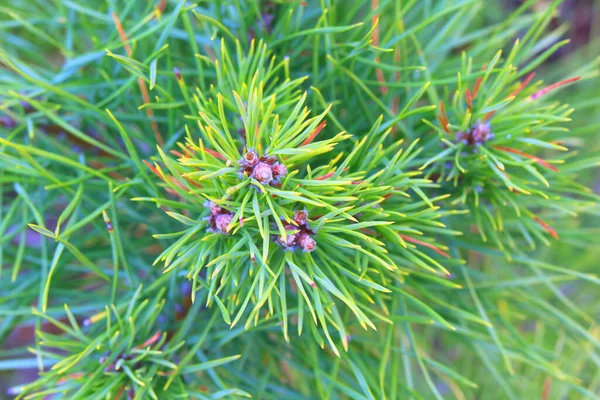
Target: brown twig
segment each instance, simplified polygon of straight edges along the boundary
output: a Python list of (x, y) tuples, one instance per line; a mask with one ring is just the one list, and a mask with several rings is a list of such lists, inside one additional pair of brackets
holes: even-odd
[(534, 100), (544, 95), (553, 90), (573, 82), (578, 81), (581, 77), (580, 76), (576, 77), (575, 77), (564, 80), (553, 84), (545, 88), (540, 90), (534, 94), (530, 96), (530, 100)]
[(446, 258), (450, 258), (450, 255), (437, 247), (429, 243), (421, 241), (412, 237), (401, 234), (399, 234), (400, 237), (406, 241), (415, 244), (421, 245), (425, 247), (429, 248), (439, 254)]
[[(372, 18), (372, 25), (375, 26), (373, 33), (372, 43), (374, 47), (379, 47), (379, 23), (378, 25), (379, 15), (375, 13)], [(388, 88), (386, 85), (385, 78), (383, 72), (381, 68), (377, 67), (376, 70), (376, 74), (377, 80), (380, 84), (380, 91), (382, 95), (386, 95), (388, 92)], [(374, 12), (378, 8), (379, 4), (379, 0), (371, 0), (371, 7)], [(380, 57), (377, 55), (375, 58), (375, 62), (380, 62)]]
[[(115, 12), (112, 12), (112, 17), (114, 22), (120, 38), (124, 45), (127, 54), (130, 58), (132, 55), (132, 51), (131, 47), (128, 42), (128, 38), (125, 32), (121, 22), (118, 16)], [(150, 108), (146, 108), (146, 114), (150, 121), (151, 126), (154, 133), (155, 139), (160, 146), (164, 146), (164, 141), (160, 132), (157, 124), (154, 118), (154, 111)], [(145, 81), (140, 77), (138, 77), (137, 81), (145, 104), (149, 104), (150, 100), (148, 90)]]
[(510, 153), (519, 155), (533, 160), (537, 163), (543, 166), (556, 172), (559, 172), (558, 168), (550, 164), (546, 161), (538, 157), (513, 148), (502, 146), (497, 145), (493, 147), (499, 150)]
[(534, 216), (533, 215), (533, 219), (549, 233), (554, 239), (558, 240), (560, 238), (559, 237), (556, 231), (548, 224), (544, 221), (539, 218), (540, 217)]
[(326, 125), (326, 121), (322, 121), (314, 130), (302, 143), (300, 146), (301, 147), (305, 146), (311, 143), (314, 139)]

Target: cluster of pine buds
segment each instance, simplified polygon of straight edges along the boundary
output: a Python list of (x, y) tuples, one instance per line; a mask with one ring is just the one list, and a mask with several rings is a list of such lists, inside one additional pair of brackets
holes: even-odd
[(456, 136), (456, 141), (461, 142), (467, 145), (475, 146), (479, 146), (488, 141), (494, 138), (494, 134), (491, 132), (491, 128), (489, 123), (478, 122), (470, 128), (465, 132), (458, 132)]
[(204, 206), (210, 209), (210, 216), (207, 217), (208, 223), (208, 227), (207, 231), (213, 233), (220, 233), (224, 235), (228, 235), (228, 230), (227, 228), (231, 222), (233, 218), (234, 214), (227, 210), (219, 206), (213, 202), (207, 201)]
[(286, 166), (278, 161), (276, 157), (264, 155), (260, 158), (254, 150), (249, 150), (240, 161), (240, 167), (239, 174), (241, 179), (245, 174), (264, 185), (277, 185), (281, 183), (281, 179), (287, 174), (287, 170)]
[(308, 215), (306, 211), (299, 211), (294, 214), (293, 220), (294, 224), (288, 224), (284, 225), (285, 230), (291, 233), (286, 233), (286, 237), (280, 236), (277, 239), (278, 243), (288, 250), (294, 251), (300, 248), (301, 249), (306, 252), (312, 252), (316, 247), (316, 243), (312, 236), (316, 233), (308, 227)]

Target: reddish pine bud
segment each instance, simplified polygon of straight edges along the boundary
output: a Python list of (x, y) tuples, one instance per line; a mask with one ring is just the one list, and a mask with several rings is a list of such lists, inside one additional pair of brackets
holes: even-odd
[(463, 131), (456, 133), (456, 141), (458, 142), (462, 142), (466, 144), (469, 144), (469, 134), (466, 132), (461, 132)]
[(316, 243), (314, 239), (305, 232), (302, 232), (298, 234), (298, 238), (297, 240), (299, 245), (302, 249), (303, 251), (308, 252), (312, 252), (316, 247)]
[(280, 163), (275, 163), (272, 167), (273, 176), (276, 178), (280, 178), (285, 176), (286, 174), (287, 176), (287, 167), (284, 165)]
[(262, 155), (264, 156), (260, 158), (261, 159), (259, 160), (272, 166), (273, 165), (277, 162), (277, 158), (273, 156)]
[(252, 150), (250, 150), (245, 154), (241, 164), (245, 167), (252, 167), (256, 166), (259, 161), (259, 159), (256, 153)]
[(293, 221), (297, 226), (290, 224), (284, 225), (285, 230), (293, 232), (295, 233), (287, 233), (285, 241), (282, 236), (277, 236), (276, 239), (277, 243), (281, 245), (286, 249), (293, 251), (300, 249), (306, 252), (312, 252), (316, 247), (316, 243), (312, 236), (316, 233), (308, 227), (308, 214), (304, 209), (295, 213), (293, 217)]

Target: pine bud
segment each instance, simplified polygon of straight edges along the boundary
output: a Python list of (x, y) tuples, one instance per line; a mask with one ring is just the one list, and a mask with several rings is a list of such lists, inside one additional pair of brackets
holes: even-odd
[(259, 161), (259, 159), (256, 153), (252, 149), (245, 154), (243, 159), (241, 163), (244, 167), (254, 167)]
[(301, 247), (303, 251), (308, 252), (312, 252), (316, 247), (316, 243), (314, 239), (307, 233), (306, 232), (302, 232), (298, 234), (298, 236), (297, 241), (299, 246)]
[(287, 175), (287, 167), (284, 165), (280, 163), (276, 162), (272, 167), (273, 176), (278, 179)]
[(228, 211), (212, 202), (206, 202), (205, 207), (209, 208), (211, 215), (207, 218), (209, 222), (209, 226), (207, 230), (213, 233), (220, 233), (225, 235), (229, 234), (227, 228), (231, 222), (233, 218), (234, 214)]
[(458, 132), (456, 135), (456, 141), (461, 142), (467, 145), (473, 145), (478, 146), (494, 138), (494, 134), (491, 131), (490, 124), (478, 122), (474, 125), (466, 132)]
[(308, 214), (304, 209), (295, 213), (293, 217), (293, 220), (296, 225), (290, 224), (283, 225), (286, 231), (292, 231), (296, 233), (288, 233), (285, 239), (281, 236), (276, 236), (276, 241), (286, 249), (294, 251), (294, 250), (301, 249), (306, 252), (312, 252), (316, 247), (316, 243), (312, 236), (316, 233), (308, 227)]
[(224, 234), (228, 234), (227, 228), (231, 221), (233, 217), (233, 214), (229, 213), (224, 213), (226, 214), (220, 214), (215, 217), (215, 222), (216, 230)]
[(275, 165), (273, 164), (277, 163), (277, 158), (273, 156), (262, 155), (264, 156), (262, 157), (261, 157), (260, 161), (264, 162), (270, 165)]
[(469, 143), (470, 139), (470, 136), (468, 132), (461, 132), (463, 131), (456, 133), (456, 140), (457, 142), (461, 142), (465, 144), (471, 144)]
[(259, 158), (254, 150), (249, 150), (239, 162), (240, 166), (240, 169), (238, 173), (241, 179), (245, 175), (253, 178), (264, 185), (279, 183), (281, 178), (287, 174), (287, 168), (282, 163), (278, 162), (277, 158), (273, 156), (267, 156), (266, 154)]
[(307, 224), (307, 222), (308, 216), (306, 211), (304, 210), (296, 212), (293, 218), (294, 222), (299, 226), (303, 226)]
[(273, 172), (271, 166), (263, 162), (259, 162), (254, 168), (251, 176), (255, 179), (262, 184), (269, 184), (273, 179)]
[(487, 123), (478, 123), (472, 128), (471, 133), (472, 139), (475, 144), (482, 144), (487, 141), (493, 138), (493, 134), (490, 131), (490, 125)]
[(205, 207), (209, 208), (212, 215), (216, 215), (222, 212), (222, 208), (213, 202), (208, 201), (204, 203)]
[[(287, 248), (292, 248), (295, 246), (297, 239), (297, 234), (293, 233), (289, 233), (285, 232), (287, 233), (285, 240), (284, 240), (283, 236), (279, 236), (278, 238), (278, 242), (282, 245)], [(291, 225), (287, 225), (284, 227), (286, 231), (293, 231), (297, 229), (293, 226)]]

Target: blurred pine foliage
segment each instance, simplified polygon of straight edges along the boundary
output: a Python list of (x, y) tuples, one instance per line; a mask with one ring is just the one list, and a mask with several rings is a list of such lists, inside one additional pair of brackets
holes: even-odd
[(5, 0), (0, 10), (0, 398), (90, 399), (269, 398), (410, 399), (568, 399), (600, 397), (600, 358), (598, 266), (600, 129), (598, 1), (373, 0), (369, 1), (314, 0), (242, 1)]

